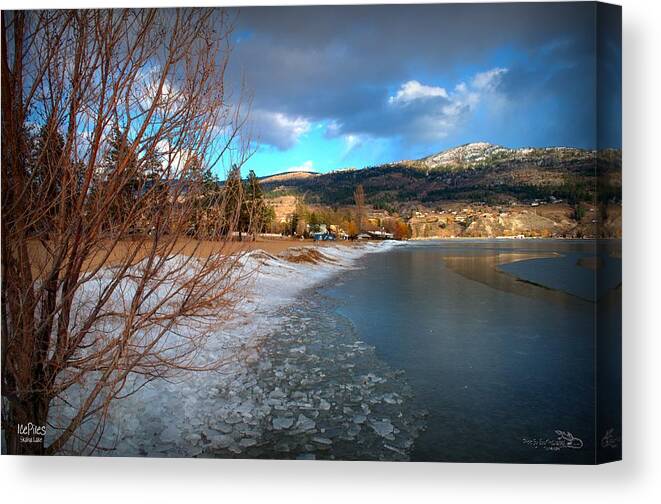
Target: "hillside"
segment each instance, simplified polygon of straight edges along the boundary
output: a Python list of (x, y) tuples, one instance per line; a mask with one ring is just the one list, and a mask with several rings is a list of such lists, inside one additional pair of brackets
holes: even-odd
[(353, 191), (358, 184), (363, 185), (368, 203), (375, 207), (395, 211), (415, 205), (433, 206), (444, 201), (482, 202), (491, 204), (524, 203), (536, 200), (561, 199), (573, 203), (581, 201), (589, 202), (596, 199), (597, 183), (600, 179), (600, 192), (605, 199), (619, 201), (621, 190), (621, 152), (613, 150), (601, 151), (597, 157), (595, 151), (561, 147), (513, 149), (486, 143), (473, 143), (454, 148), (416, 160), (407, 160), (356, 170), (344, 170), (325, 174), (299, 173), (280, 174), (262, 179), (262, 183), (270, 196), (302, 195), (307, 203), (337, 206), (353, 204)]
[(303, 180), (319, 176), (319, 174), (315, 172), (307, 171), (287, 171), (259, 178), (261, 184), (270, 184)]

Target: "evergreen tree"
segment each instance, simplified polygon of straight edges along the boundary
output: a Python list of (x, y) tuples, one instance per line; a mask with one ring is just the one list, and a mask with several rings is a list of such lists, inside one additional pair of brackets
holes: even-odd
[(58, 166), (61, 161), (64, 148), (64, 140), (53, 121), (50, 121), (42, 127), (33, 143), (34, 152), (33, 159), (34, 178), (36, 183), (58, 185), (61, 181)]
[(273, 233), (273, 225), (276, 218), (275, 209), (270, 205), (265, 205), (263, 220), (263, 227), (262, 225), (263, 230), (269, 230)]
[(241, 215), (243, 207), (244, 190), (241, 178), (240, 167), (237, 165), (233, 165), (228, 174), (223, 191), (224, 221), (221, 227), (226, 235), (236, 228), (239, 232), (240, 239), (242, 231), (240, 227)]
[(322, 224), (319, 217), (316, 212), (312, 211), (314, 212), (310, 212), (308, 222), (310, 226), (310, 231), (313, 232), (318, 232), (320, 229), (320, 224)]
[[(97, 192), (113, 194), (108, 210), (108, 223), (110, 228), (117, 222), (123, 222), (123, 216), (130, 212), (138, 196), (138, 192), (142, 189), (143, 181), (139, 175), (139, 163), (136, 155), (129, 142), (127, 132), (121, 130), (118, 124), (114, 124), (108, 140), (109, 146), (101, 165), (102, 170), (97, 184)], [(108, 179), (113, 181), (113, 187), (106, 187)]]
[[(47, 195), (44, 202), (48, 205), (47, 211), (42, 216), (40, 224), (35, 223), (35, 227), (41, 231), (51, 231), (56, 225), (54, 218), (58, 211), (57, 207), (63, 188), (64, 181), (62, 177), (63, 170), (61, 164), (65, 161), (63, 157), (64, 149), (64, 139), (53, 119), (51, 117), (35, 136), (34, 132), (26, 131), (26, 137), (28, 144), (28, 158), (27, 163), (32, 173), (32, 184), (40, 188), (36, 191)], [(73, 184), (77, 181), (69, 181)]]
[(127, 132), (121, 130), (119, 125), (115, 124), (112, 128), (108, 141), (108, 149), (103, 159), (102, 164), (103, 174), (106, 176), (118, 170), (128, 174), (134, 173), (138, 165), (135, 153), (131, 151), (131, 148)]
[[(219, 181), (210, 168), (206, 167), (201, 159), (195, 153), (187, 162), (185, 174), (187, 192), (189, 197), (193, 198), (195, 210), (194, 221), (191, 225), (191, 229), (198, 237), (211, 238), (216, 237), (219, 225), (221, 234), (227, 234), (231, 226), (233, 209), (236, 205), (234, 198), (229, 198), (225, 202), (227, 206), (221, 206), (220, 201), (228, 187), (222, 189)], [(234, 192), (232, 188), (237, 175), (231, 172), (230, 192)]]
[(161, 179), (165, 176), (163, 165), (163, 156), (155, 145), (154, 147), (148, 149), (140, 161), (141, 170), (147, 180), (154, 182)]
[(253, 235), (263, 229), (265, 218), (266, 205), (265, 204), (262, 190), (257, 177), (254, 171), (250, 170), (245, 186), (244, 194), (245, 195), (240, 224), (240, 228), (248, 232)]
[(295, 211), (292, 215), (290, 221), (290, 235), (295, 236), (299, 221), (299, 215), (297, 211)]
[(354, 199), (356, 207), (356, 221), (358, 228), (358, 232), (362, 232), (364, 224), (365, 202), (365, 195), (363, 187), (361, 184), (358, 184), (354, 192)]

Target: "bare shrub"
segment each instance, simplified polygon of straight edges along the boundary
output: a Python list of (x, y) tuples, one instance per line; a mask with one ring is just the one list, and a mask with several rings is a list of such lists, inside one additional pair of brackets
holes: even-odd
[[(240, 95), (230, 96), (226, 87), (225, 72), (231, 48), (232, 21), (222, 9), (136, 10), (2, 12), (2, 417), (9, 453), (51, 454), (71, 445), (81, 454), (99, 448), (105, 416), (113, 400), (130, 395), (150, 381), (191, 369), (212, 369), (221, 363), (216, 359), (199, 360), (206, 340), (239, 299), (244, 272), (241, 253), (228, 253), (225, 237), (232, 236), (240, 217), (241, 200), (207, 179), (211, 168), (222, 163), (241, 165), (249, 147), (239, 134), (244, 121)], [(50, 443), (20, 443), (17, 425), (46, 425), (54, 400), (67, 405), (71, 413), (48, 425)], [(205, 237), (215, 241), (210, 245), (195, 239), (202, 219)]]

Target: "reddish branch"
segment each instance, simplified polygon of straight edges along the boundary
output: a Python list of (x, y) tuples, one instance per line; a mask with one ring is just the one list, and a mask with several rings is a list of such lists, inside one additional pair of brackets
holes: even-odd
[[(202, 174), (220, 161), (241, 164), (248, 150), (239, 133), (244, 120), (239, 97), (228, 96), (225, 73), (230, 52), (231, 21), (223, 10), (137, 10), (2, 12), (2, 372), (3, 422), (10, 453), (53, 453), (66, 448), (86, 453), (99, 447), (111, 401), (133, 393), (149, 381), (191, 369), (209, 369), (219, 365), (218, 359), (198, 360), (205, 341), (239, 299), (242, 278), (240, 254), (227, 254), (223, 239), (231, 235), (239, 220), (241, 199), (205, 182)], [(48, 444), (22, 444), (17, 435), (17, 424), (45, 424), (50, 419)], [(204, 250), (195, 238), (203, 214), (205, 237), (218, 241), (212, 251)], [(52, 404), (69, 402), (72, 413), (53, 419)]]

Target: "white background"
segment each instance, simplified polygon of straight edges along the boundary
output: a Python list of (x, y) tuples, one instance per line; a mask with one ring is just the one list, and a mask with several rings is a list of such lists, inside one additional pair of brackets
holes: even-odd
[[(623, 0), (624, 160), (624, 462), (592, 467), (422, 463), (388, 463), (131, 459), (0, 457), (0, 491), (4, 502), (146, 502), (338, 502), (427, 502), (432, 501), (496, 503), (504, 502), (568, 502), (592, 500), (603, 502), (661, 502), (661, 420), (659, 398), (661, 360), (659, 318), (661, 314), (659, 264), (661, 224), (661, 136), (660, 81), (661, 21), (659, 1)], [(207, 5), (245, 5), (270, 3), (231, 0), (159, 1), (122, 0), (119, 5), (108, 1), (44, 1), (14, 0), (2, 2), (2, 9), (21, 8)]]

